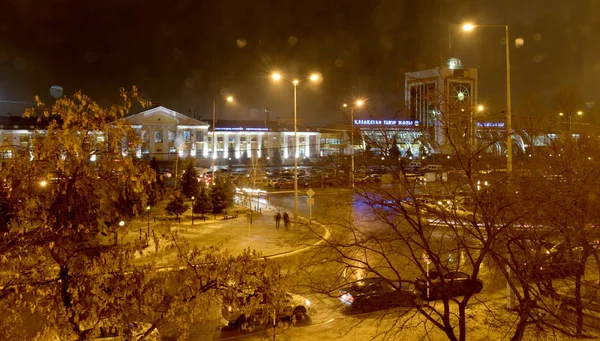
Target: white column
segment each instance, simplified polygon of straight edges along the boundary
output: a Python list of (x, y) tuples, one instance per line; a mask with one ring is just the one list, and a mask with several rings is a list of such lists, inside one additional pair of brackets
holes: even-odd
[(163, 127), (163, 149), (162, 147), (163, 158), (164, 160), (168, 159), (169, 155), (169, 131), (168, 127)]
[[(208, 157), (209, 153), (208, 138), (208, 129), (205, 130), (207, 131), (203, 131), (203, 155), (205, 158)], [(212, 143), (210, 147), (212, 150)], [(212, 134), (211, 135), (212, 137)]]
[(148, 139), (149, 137), (149, 152), (153, 154), (154, 152), (155, 154), (155, 138), (154, 127), (150, 126), (149, 126), (145, 129), (147, 129), (147, 133), (149, 134)]
[(305, 137), (305, 150), (304, 148), (305, 153), (305, 157), (310, 157), (310, 134), (307, 134)]
[(190, 131), (191, 137), (190, 135), (191, 139), (190, 156), (195, 158), (196, 156), (196, 140), (198, 131), (197, 129), (193, 129)]
[(260, 133), (259, 132), (257, 139), (257, 157), (262, 157), (262, 141), (264, 134)]
[(246, 136), (247, 141), (246, 152), (249, 158), (252, 158), (252, 134), (248, 133)]
[[(184, 147), (185, 145), (183, 137), (183, 131), (178, 129), (178, 127), (175, 127), (176, 131), (175, 138), (175, 143), (174, 143), (176, 150), (176, 154), (177, 152), (179, 156), (185, 156), (183, 155), (182, 155), (185, 149)], [(181, 154), (179, 154), (180, 152), (181, 149)]]
[(240, 158), (242, 154), (241, 147), (241, 134), (239, 131), (235, 136), (235, 157), (239, 159)]
[(228, 155), (229, 149), (229, 134), (225, 133), (223, 133), (223, 159), (227, 159), (229, 157), (235, 157), (232, 155)]

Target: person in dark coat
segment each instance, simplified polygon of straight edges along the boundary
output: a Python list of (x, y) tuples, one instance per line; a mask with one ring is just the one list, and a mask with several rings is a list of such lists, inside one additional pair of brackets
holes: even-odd
[(287, 212), (284, 212), (283, 217), (284, 222), (284, 226), (287, 230), (288, 229), (290, 224), (290, 220), (289, 216)]
[(277, 212), (276, 216), (275, 214), (276, 229), (279, 229), (280, 225), (280, 220), (281, 222), (282, 217), (280, 212)]

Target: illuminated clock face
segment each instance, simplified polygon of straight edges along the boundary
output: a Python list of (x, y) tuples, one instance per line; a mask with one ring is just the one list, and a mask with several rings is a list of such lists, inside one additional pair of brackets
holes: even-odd
[(451, 83), (451, 94), (453, 98), (452, 98), (454, 103), (464, 103), (466, 104), (470, 102), (470, 86), (469, 84), (457, 83)]

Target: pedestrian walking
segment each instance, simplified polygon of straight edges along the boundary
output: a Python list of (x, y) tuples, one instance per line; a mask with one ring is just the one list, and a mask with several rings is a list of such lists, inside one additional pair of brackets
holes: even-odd
[(290, 224), (290, 220), (289, 216), (287, 212), (284, 212), (283, 217), (284, 222), (284, 226), (286, 230), (288, 229)]
[(280, 212), (277, 212), (276, 216), (275, 214), (276, 229), (278, 230), (280, 226), (280, 222), (282, 217)]

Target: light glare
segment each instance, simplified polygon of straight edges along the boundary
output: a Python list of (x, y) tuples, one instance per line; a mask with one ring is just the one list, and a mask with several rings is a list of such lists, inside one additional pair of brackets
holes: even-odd
[(465, 31), (469, 31), (473, 30), (475, 26), (474, 25), (470, 23), (467, 23), (463, 25), (462, 28)]
[(272, 79), (276, 81), (279, 81), (281, 78), (281, 74), (277, 72), (272, 74)]
[(226, 98), (227, 102), (232, 102), (233, 101), (233, 97), (231, 96), (229, 96)]
[(355, 106), (361, 107), (364, 103), (364, 101), (359, 99), (360, 100), (356, 100), (355, 104), (357, 105)]
[(316, 74), (312, 74), (310, 77), (310, 80), (314, 82), (318, 81), (320, 79), (319, 75), (315, 73)]

